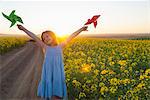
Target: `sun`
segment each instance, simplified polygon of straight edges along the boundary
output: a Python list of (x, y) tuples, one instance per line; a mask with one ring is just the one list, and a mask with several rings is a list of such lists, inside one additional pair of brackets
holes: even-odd
[(61, 38), (65, 38), (69, 36), (68, 34), (60, 33), (56, 33), (56, 36)]
[(70, 36), (67, 34), (60, 34), (56, 33), (56, 36), (59, 41), (60, 42), (64, 41)]

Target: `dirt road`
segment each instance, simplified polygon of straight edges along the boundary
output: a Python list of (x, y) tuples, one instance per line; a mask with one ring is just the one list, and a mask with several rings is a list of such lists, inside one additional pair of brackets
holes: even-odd
[(32, 42), (28, 42), (25, 46), (18, 49), (16, 49), (4, 55), (0, 56), (0, 95), (0, 100), (44, 100), (37, 96), (37, 87), (40, 80), (42, 68), (43, 58), (44, 57), (41, 49), (36, 43)]

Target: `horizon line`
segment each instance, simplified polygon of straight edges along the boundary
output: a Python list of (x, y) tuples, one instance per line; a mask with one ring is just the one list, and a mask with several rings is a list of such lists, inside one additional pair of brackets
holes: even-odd
[[(105, 33), (93, 34), (89, 33), (91, 34), (78, 34), (81, 35), (99, 35), (104, 34), (102, 35), (106, 34), (110, 34), (114, 35), (117, 34), (121, 35), (130, 34), (149, 34), (150, 36), (150, 32), (137, 33), (131, 33), (133, 32), (129, 33)], [(0, 35), (28, 35), (26, 34), (6, 34), (0, 33)], [(40, 34), (34, 34), (37, 35), (42, 35)], [(71, 35), (70, 33), (69, 35)], [(68, 36), (68, 35), (67, 34), (67, 36)]]

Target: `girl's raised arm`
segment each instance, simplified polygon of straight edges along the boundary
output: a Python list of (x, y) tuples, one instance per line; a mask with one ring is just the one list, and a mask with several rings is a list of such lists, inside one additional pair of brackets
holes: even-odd
[(23, 31), (37, 42), (41, 47), (45, 49), (46, 47), (46, 45), (34, 34), (21, 25), (17, 24), (18, 28)]
[(87, 31), (88, 26), (83, 26), (83, 27), (79, 29), (73, 33), (64, 41), (60, 43), (60, 44), (62, 48), (66, 46), (67, 42), (68, 43), (80, 33), (83, 31)]

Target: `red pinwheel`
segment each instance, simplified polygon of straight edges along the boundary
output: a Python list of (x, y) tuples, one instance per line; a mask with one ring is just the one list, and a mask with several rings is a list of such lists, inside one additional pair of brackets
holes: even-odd
[(87, 25), (93, 23), (95, 28), (96, 28), (97, 24), (97, 19), (101, 16), (99, 15), (94, 15), (91, 19), (87, 19), (89, 20), (83, 25)]

